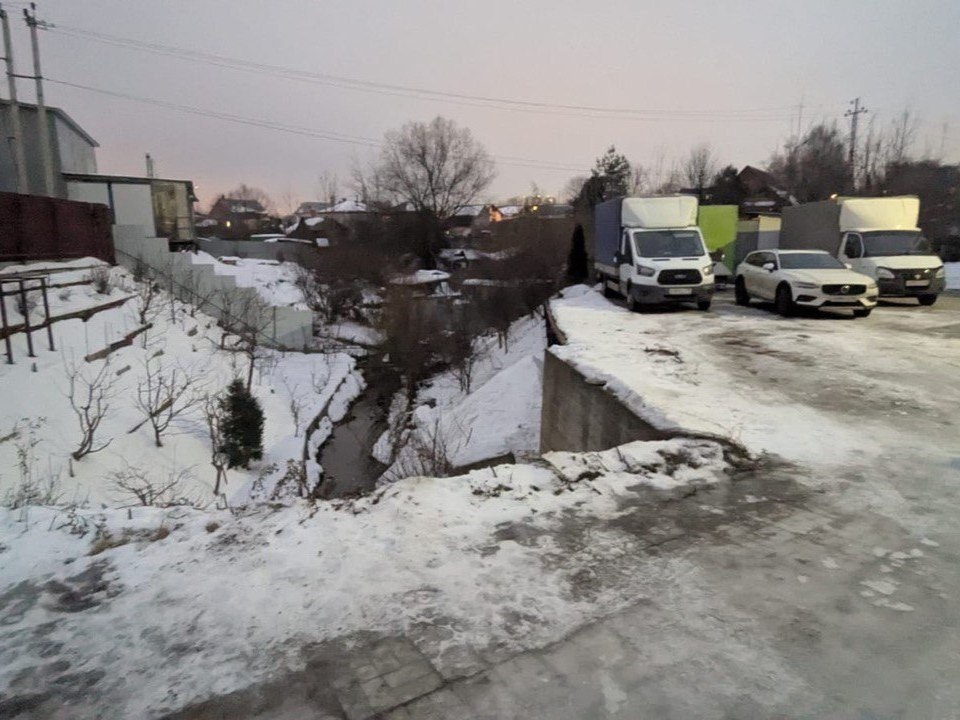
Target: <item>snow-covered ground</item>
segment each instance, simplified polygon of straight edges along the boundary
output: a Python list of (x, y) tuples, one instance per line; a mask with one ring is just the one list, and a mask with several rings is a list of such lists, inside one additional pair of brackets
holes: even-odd
[(591, 289), (581, 285), (564, 291), (564, 297), (551, 303), (552, 315), (568, 343), (550, 350), (607, 388), (643, 417), (657, 426), (717, 434), (741, 441), (753, 452), (769, 451), (798, 462), (830, 467), (881, 453), (908, 431), (920, 431), (916, 419), (905, 429), (897, 421), (912, 407), (930, 408), (925, 418), (938, 433), (960, 404), (960, 390), (948, 378), (960, 347), (956, 338), (944, 335), (944, 327), (953, 321), (939, 310), (905, 306), (877, 309), (870, 318), (859, 320), (825, 315), (783, 320), (765, 308), (741, 309), (729, 304), (716, 306), (710, 314), (684, 311), (634, 314)]
[[(185, 508), (69, 511), (57, 509), (0, 510), (0, 589), (15, 581), (21, 583), (0, 593), (0, 608), (6, 608), (0, 651), (0, 691), (17, 696), (39, 691), (48, 683), (79, 695), (62, 718), (142, 718), (239, 688), (300, 664), (302, 646), (358, 632), (403, 632), (413, 628), (429, 629), (434, 654), (481, 652), (495, 646), (500, 653), (558, 640), (568, 629), (615, 609), (646, 588), (643, 572), (624, 578), (630, 590), (575, 592), (577, 575), (589, 571), (597, 554), (624, 553), (624, 535), (612, 526), (597, 525), (578, 551), (559, 543), (565, 514), (574, 513), (579, 522), (616, 523), (626, 500), (644, 492), (665, 492), (723, 481), (727, 468), (720, 448), (711, 442), (677, 441), (631, 444), (614, 451), (581, 455), (552, 453), (540, 465), (501, 466), (450, 479), (403, 479), (362, 500), (268, 509), (265, 505), (240, 516)], [(108, 535), (127, 544), (88, 556), (97, 539)], [(513, 523), (523, 526), (525, 535), (514, 538), (500, 533)]]
[(946, 278), (946, 288), (952, 290), (960, 290), (960, 262), (950, 262), (944, 263)]
[[(450, 370), (432, 378), (418, 393), (412, 420), (422, 433), (441, 435), (453, 467), (463, 467), (510, 454), (519, 459), (533, 457), (538, 453), (542, 394), (542, 357), (546, 342), (544, 319), (537, 315), (518, 319), (511, 327), (505, 343), (493, 335), (482, 336), (475, 341), (476, 357), (469, 394), (464, 391), (456, 374)], [(401, 452), (395, 465), (386, 471), (385, 478), (395, 478), (403, 475), (403, 469), (412, 467), (407, 450)], [(378, 459), (389, 464), (390, 451), (385, 436), (377, 447)]]
[[(83, 357), (102, 349), (138, 327), (136, 284), (128, 272), (114, 267), (112, 287), (108, 295), (97, 294), (90, 284), (50, 290), (51, 314), (56, 315), (131, 297), (121, 306), (95, 314), (87, 320), (71, 319), (52, 326), (57, 351), (48, 351), (45, 332), (33, 332), (38, 357), (29, 359), (23, 334), (13, 336), (15, 365), (0, 364), (0, 439), (19, 429), (19, 438), (0, 442), (0, 499), (24, 483), (17, 454), (22, 451), (33, 479), (56, 484), (59, 501), (116, 504), (129, 504), (131, 497), (117, 488), (115, 473), (128, 467), (147, 471), (157, 483), (182, 475), (181, 490), (186, 498), (202, 503), (212, 501), (213, 477), (207, 428), (197, 407), (175, 423), (162, 438), (163, 448), (156, 447), (149, 424), (130, 432), (146, 418), (136, 404), (137, 389), (145, 375), (145, 363), (196, 378), (195, 390), (202, 394), (220, 392), (234, 376), (246, 377), (247, 360), (243, 354), (219, 349), (222, 331), (202, 312), (191, 318), (190, 307), (159, 294), (149, 315), (154, 327), (105, 359), (86, 362)], [(267, 488), (288, 459), (301, 459), (306, 426), (336, 393), (329, 407), (332, 422), (341, 418), (362, 386), (354, 359), (345, 353), (303, 354), (260, 349), (252, 389), (265, 410), (264, 459), (247, 470), (230, 470), (226, 493), (232, 502), (247, 502), (254, 481), (265, 472)], [(108, 412), (96, 434), (97, 444), (109, 441), (107, 448), (76, 461), (69, 460), (80, 438), (78, 423), (65, 394), (68, 388), (67, 366), (74, 365), (90, 378), (106, 365), (112, 387)], [(85, 279), (89, 270), (72, 270), (54, 275), (56, 284)], [(21, 320), (13, 302), (6, 301), (13, 323)], [(299, 422), (295, 427), (290, 399), (299, 405)]]
[(273, 306), (289, 306), (298, 309), (307, 309), (301, 289), (296, 286), (298, 267), (296, 263), (257, 259), (229, 258), (230, 262), (222, 262), (206, 252), (200, 251), (190, 256), (195, 264), (214, 265), (216, 275), (226, 275), (234, 277), (238, 286), (255, 288), (264, 301)]

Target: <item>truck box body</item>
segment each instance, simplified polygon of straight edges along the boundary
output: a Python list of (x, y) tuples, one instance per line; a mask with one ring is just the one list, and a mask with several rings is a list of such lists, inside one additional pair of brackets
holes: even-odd
[(916, 230), (919, 217), (919, 198), (911, 196), (901, 196), (897, 197), (863, 198), (839, 198), (837, 202), (840, 206), (839, 225), (839, 232), (862, 230)]
[(619, 198), (598, 204), (594, 209), (593, 235), (594, 264), (597, 280), (603, 284), (605, 293), (624, 296), (632, 309), (640, 305), (692, 302), (701, 310), (708, 310), (714, 291), (713, 264), (704, 246), (702, 233), (697, 225), (698, 200), (695, 196), (676, 195), (670, 196)]
[(621, 230), (625, 228), (650, 229), (687, 228), (697, 226), (698, 201), (694, 196), (668, 196), (643, 198), (635, 197), (617, 198), (597, 205), (595, 209), (595, 246), (596, 262), (611, 266), (619, 246)]
[(911, 196), (898, 197), (866, 198), (839, 198), (784, 208), (779, 247), (783, 249), (821, 249), (836, 255), (838, 250), (842, 233), (850, 231), (894, 230), (916, 230), (919, 213), (919, 199)]
[(874, 279), (877, 283), (881, 297), (917, 297), (922, 304), (930, 305), (944, 288), (944, 271), (941, 261), (931, 252), (917, 225), (919, 214), (919, 199), (914, 196), (890, 197), (845, 197), (784, 208), (779, 245), (781, 249), (817, 249), (827, 251), (857, 271)]

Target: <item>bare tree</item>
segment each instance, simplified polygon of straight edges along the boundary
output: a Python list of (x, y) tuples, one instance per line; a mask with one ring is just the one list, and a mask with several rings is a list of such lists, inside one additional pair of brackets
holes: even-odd
[(68, 386), (66, 396), (74, 413), (77, 418), (81, 433), (81, 438), (75, 451), (71, 454), (73, 459), (78, 461), (85, 456), (103, 450), (112, 442), (112, 438), (98, 445), (95, 439), (96, 433), (109, 410), (110, 402), (114, 395), (116, 379), (111, 370), (109, 357), (100, 366), (96, 372), (79, 367), (71, 360), (64, 360)]
[(155, 480), (148, 471), (138, 466), (129, 465), (111, 473), (113, 489), (121, 501), (134, 500), (133, 504), (158, 507), (168, 507), (195, 504), (184, 496), (183, 484), (190, 475), (188, 469), (168, 473), (165, 478)]
[[(273, 215), (276, 211), (276, 205), (270, 195), (260, 188), (242, 183), (226, 194), (227, 197), (239, 200), (252, 200), (258, 202), (264, 209), (268, 213)], [(215, 203), (216, 199), (212, 202)]]
[(688, 186), (700, 192), (706, 187), (717, 171), (717, 163), (708, 144), (703, 143), (693, 148), (684, 162), (682, 170), (684, 180)]
[(378, 164), (363, 165), (356, 161), (351, 168), (351, 177), (350, 188), (367, 207), (378, 209), (387, 209), (393, 204), (391, 195), (386, 186), (382, 169)]
[(234, 348), (246, 355), (248, 362), (246, 385), (248, 391), (251, 389), (256, 362), (259, 356), (259, 350), (264, 340), (268, 339), (267, 331), (273, 321), (272, 309), (250, 288), (232, 288), (221, 292), (222, 321), (226, 329), (238, 337)]
[(162, 311), (155, 303), (160, 293), (160, 289), (159, 284), (149, 277), (145, 275), (136, 285), (136, 309), (137, 319), (140, 325), (143, 326), (153, 322), (159, 315)]
[(493, 161), (481, 144), (474, 140), (468, 128), (460, 128), (452, 121), (438, 116), (429, 123), (408, 123), (398, 131), (387, 132), (381, 152), (379, 168), (385, 190), (396, 198), (411, 203), (417, 211), (429, 214), (438, 219), (445, 219), (461, 207), (468, 204), (489, 185), (495, 174)]
[(318, 176), (318, 190), (320, 199), (327, 202), (336, 203), (338, 196), (340, 185), (339, 179), (337, 173), (326, 170)]
[(300, 198), (288, 184), (279, 195), (278, 210), (280, 214), (285, 216), (294, 214), (300, 204)]
[(579, 197), (584, 185), (587, 181), (588, 177), (584, 175), (578, 175), (569, 179), (561, 191), (560, 196), (561, 200), (567, 203), (574, 203)]
[(908, 107), (891, 123), (887, 145), (886, 159), (888, 164), (900, 164), (909, 160), (911, 151), (916, 138), (919, 122)]
[(216, 476), (214, 490), (214, 495), (220, 495), (221, 484), (226, 485), (227, 481), (227, 472), (228, 458), (224, 448), (225, 444), (224, 430), (225, 414), (221, 402), (221, 396), (218, 394), (204, 396), (202, 403), (202, 411), (208, 430), (211, 454), (211, 465), (215, 468)]
[(638, 163), (632, 163), (631, 193), (635, 195), (642, 195), (648, 192), (650, 184), (650, 173), (646, 167)]
[(283, 384), (289, 396), (289, 408), (295, 428), (294, 436), (300, 435), (300, 423), (304, 405), (304, 398), (300, 393), (298, 384), (291, 385), (287, 377), (283, 377)]
[(165, 369), (160, 359), (148, 358), (144, 364), (144, 376), (138, 383), (135, 404), (147, 418), (129, 432), (134, 432), (147, 422), (152, 426), (156, 447), (162, 447), (162, 436), (176, 418), (183, 416), (194, 408), (203, 400), (198, 393), (198, 377), (192, 370), (179, 367)]

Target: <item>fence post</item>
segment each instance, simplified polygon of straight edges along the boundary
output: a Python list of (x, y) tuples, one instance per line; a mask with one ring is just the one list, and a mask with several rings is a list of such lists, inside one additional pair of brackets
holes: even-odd
[(6, 293), (2, 279), (0, 281), (0, 319), (4, 332), (4, 336), (7, 358), (7, 364), (14, 364), (13, 358), (12, 347), (9, 331), (9, 327), (5, 303)]
[(39, 278), (43, 301), (44, 309), (44, 320), (47, 326), (47, 330), (49, 349), (50, 351), (54, 351), (55, 347), (52, 329), (52, 324), (50, 321), (50, 313), (48, 297), (47, 280), (46, 276)]
[(36, 356), (33, 345), (29, 315), (29, 311), (24, 280), (20, 278), (19, 283), (19, 291), (21, 299), (24, 322), (24, 331), (27, 339), (28, 349), (28, 357), (34, 358)]

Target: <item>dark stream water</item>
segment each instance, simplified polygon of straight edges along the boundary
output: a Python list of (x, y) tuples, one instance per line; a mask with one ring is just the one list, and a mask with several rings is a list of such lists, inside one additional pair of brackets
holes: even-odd
[(363, 360), (360, 366), (368, 386), (351, 406), (346, 417), (334, 427), (330, 437), (320, 450), (319, 461), (325, 471), (321, 487), (321, 496), (328, 498), (341, 497), (371, 489), (387, 467), (372, 457), (371, 452), (380, 435), (388, 428), (387, 418), (392, 397), (400, 387), (400, 379), (393, 369), (378, 358), (369, 357)]

